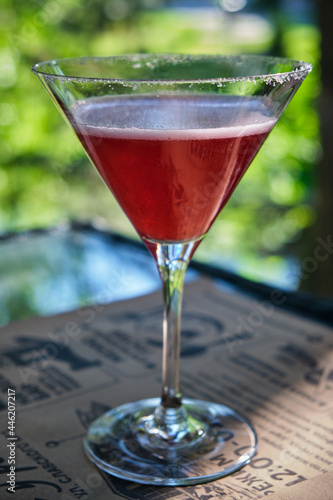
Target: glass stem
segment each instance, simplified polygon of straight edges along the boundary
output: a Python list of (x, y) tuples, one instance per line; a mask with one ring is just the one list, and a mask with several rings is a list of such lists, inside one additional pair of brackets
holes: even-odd
[(157, 244), (156, 253), (156, 258), (158, 269), (162, 279), (164, 296), (163, 346), (163, 382), (161, 402), (155, 413), (155, 419), (159, 425), (169, 429), (169, 434), (177, 434), (179, 428), (186, 424), (186, 417), (185, 412), (181, 405), (181, 396), (179, 384), (180, 335), (182, 297), (185, 274), (192, 254), (194, 245), (197, 246), (197, 241), (184, 244)]

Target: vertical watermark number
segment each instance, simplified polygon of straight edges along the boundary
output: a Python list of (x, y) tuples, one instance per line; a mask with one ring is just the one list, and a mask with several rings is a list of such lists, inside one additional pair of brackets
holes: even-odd
[(17, 437), (15, 436), (16, 416), (15, 394), (15, 390), (8, 388), (8, 434), (7, 438), (8, 442), (7, 446), (8, 452), (8, 461), (9, 471), (7, 474), (8, 479), (7, 480), (8, 485), (7, 490), (12, 493), (15, 493), (16, 477), (15, 473), (16, 467), (15, 468), (16, 460), (16, 443)]

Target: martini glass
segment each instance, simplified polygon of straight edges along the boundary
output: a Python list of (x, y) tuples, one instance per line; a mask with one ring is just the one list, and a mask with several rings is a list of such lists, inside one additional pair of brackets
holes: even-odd
[(202, 483), (228, 475), (249, 463), (256, 451), (256, 435), (250, 423), (235, 411), (221, 404), (181, 397), (179, 384), (180, 317), (184, 276), (190, 259), (285, 108), (311, 69), (311, 65), (292, 60), (255, 56), (134, 55), (102, 58), (95, 57), (55, 60), (36, 64), (33, 69), (62, 113), (73, 128), (90, 158), (154, 258), (162, 280), (165, 304), (163, 326), (163, 381), (161, 397), (132, 402), (113, 409), (100, 417), (92, 424), (84, 441), (85, 452), (98, 467), (118, 477), (146, 484), (183, 485)]

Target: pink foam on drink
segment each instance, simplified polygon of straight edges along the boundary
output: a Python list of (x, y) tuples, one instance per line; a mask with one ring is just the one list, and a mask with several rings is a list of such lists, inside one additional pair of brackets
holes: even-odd
[(75, 122), (82, 132), (86, 128), (86, 133), (117, 138), (144, 140), (162, 140), (221, 139), (266, 133), (275, 125), (276, 119), (264, 114), (267, 110), (264, 99), (254, 99), (246, 101), (229, 96), (176, 96), (172, 98), (164, 96), (140, 97), (105, 97), (95, 98), (79, 101), (72, 107), (72, 112)]
[(81, 133), (91, 134), (97, 136), (115, 138), (113, 139), (138, 140), (160, 140), (164, 141), (173, 140), (184, 141), (193, 140), (224, 139), (269, 133), (277, 122), (274, 119), (260, 123), (257, 123), (249, 125), (203, 129), (154, 129), (126, 128), (101, 127), (95, 126), (90, 126), (86, 124), (81, 124), (80, 129)]

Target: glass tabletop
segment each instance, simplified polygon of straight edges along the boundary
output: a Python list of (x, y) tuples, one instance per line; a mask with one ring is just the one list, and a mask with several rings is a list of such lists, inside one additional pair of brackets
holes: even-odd
[[(153, 292), (161, 288), (160, 281), (154, 262), (144, 245), (139, 242), (115, 233), (103, 230), (89, 224), (73, 223), (72, 224), (49, 229), (7, 234), (0, 237), (0, 327), (10, 322), (38, 315), (42, 316), (56, 314), (92, 304), (105, 303), (128, 299)], [(230, 287), (239, 292), (254, 294), (262, 300), (268, 300), (274, 287), (248, 280), (224, 269), (194, 261), (191, 265), (187, 277), (187, 282), (202, 276), (209, 276), (215, 280), (216, 286)], [(333, 322), (333, 301), (320, 299), (310, 294), (282, 291), (285, 297), (284, 306), (326, 322)]]

